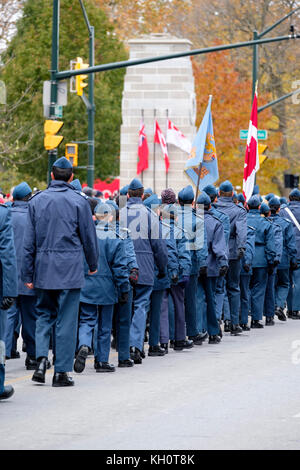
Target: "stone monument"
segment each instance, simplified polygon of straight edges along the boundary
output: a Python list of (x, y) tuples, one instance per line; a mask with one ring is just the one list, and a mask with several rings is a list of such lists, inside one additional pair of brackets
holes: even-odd
[[(159, 144), (154, 144), (154, 125), (156, 118), (162, 131), (166, 137), (167, 117), (192, 142), (195, 135), (196, 104), (193, 71), (190, 57), (175, 59), (128, 67), (125, 77), (122, 106), (121, 146), (120, 157), (120, 188), (137, 176), (138, 141), (139, 129), (143, 117), (149, 148), (149, 168), (138, 177), (143, 181), (145, 188), (150, 187), (158, 194), (167, 186), (172, 188), (177, 192), (184, 186), (191, 183), (183, 170), (189, 154), (170, 144), (168, 149), (170, 164), (169, 173), (166, 179), (164, 158)], [(186, 39), (181, 39), (165, 34), (153, 34), (129, 41), (130, 59), (158, 56), (187, 51), (191, 49), (191, 42)]]

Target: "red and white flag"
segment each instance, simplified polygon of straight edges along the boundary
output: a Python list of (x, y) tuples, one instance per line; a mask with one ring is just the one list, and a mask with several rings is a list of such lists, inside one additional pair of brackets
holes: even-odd
[(164, 158), (165, 162), (166, 173), (168, 173), (169, 167), (169, 161), (168, 150), (166, 140), (158, 124), (157, 119), (155, 122), (155, 129), (154, 142), (160, 144)]
[(169, 120), (168, 119), (167, 136), (167, 143), (172, 144), (177, 147), (178, 147), (189, 154), (191, 153), (192, 147), (191, 143), (177, 127)]
[(137, 167), (137, 175), (139, 175), (143, 171), (148, 169), (148, 162), (149, 152), (146, 134), (145, 131), (145, 125), (143, 121), (141, 123), (139, 134), (138, 158)]
[(257, 110), (257, 90), (256, 90), (253, 103), (248, 133), (247, 145), (245, 157), (244, 173), (243, 184), (243, 193), (247, 202), (251, 196), (253, 192), (255, 181), (255, 177), (256, 173), (259, 169), (259, 161), (258, 144), (257, 131), (258, 127)]

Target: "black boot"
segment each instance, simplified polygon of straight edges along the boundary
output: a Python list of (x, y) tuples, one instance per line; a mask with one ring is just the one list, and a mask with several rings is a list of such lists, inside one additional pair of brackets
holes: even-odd
[(280, 321), (287, 321), (286, 315), (285, 315), (282, 307), (276, 307), (275, 311), (275, 315), (277, 316)]
[(231, 324), (230, 320), (225, 320), (224, 323), (224, 332), (231, 332)]
[(193, 347), (194, 345), (193, 341), (191, 340), (182, 340), (180, 341), (175, 341), (174, 344), (174, 350), (180, 351), (184, 349), (189, 349)]
[(47, 367), (47, 363), (48, 359), (45, 357), (41, 357), (37, 362), (37, 366), (35, 371), (32, 377), (32, 381), (44, 384), (45, 382), (45, 378)]
[(134, 364), (142, 364), (142, 362), (141, 351), (137, 348), (131, 347), (130, 350), (130, 356), (131, 358), (134, 362)]
[(62, 373), (55, 373), (53, 377), (52, 384), (53, 387), (61, 387), (74, 386), (74, 382), (72, 378), (68, 376), (69, 375), (65, 372), (60, 372)]
[(214, 336), (209, 336), (209, 344), (219, 344), (221, 342), (221, 338), (217, 335), (212, 335)]
[(300, 311), (293, 311), (292, 314), (291, 318), (294, 320), (299, 320), (300, 318)]
[(108, 372), (115, 372), (115, 366), (112, 364), (107, 363), (109, 362), (98, 362), (98, 360), (95, 364), (96, 373), (97, 372), (101, 373)]
[(168, 346), (172, 349), (174, 349), (174, 343), (175, 341), (174, 340), (170, 340), (170, 346)]
[(148, 355), (148, 356), (155, 357), (160, 356), (164, 356), (166, 353), (165, 349), (161, 347), (158, 345), (154, 346), (149, 346)]
[(163, 348), (165, 350), (165, 354), (168, 354), (168, 343), (162, 343), (160, 344), (161, 348)]
[(126, 359), (128, 360), (122, 360), (120, 361), (119, 359), (118, 367), (123, 368), (133, 367), (134, 365), (134, 361), (130, 359)]
[(260, 329), (264, 328), (263, 324), (260, 323), (259, 320), (252, 320), (251, 323), (251, 328), (254, 329)]
[(25, 366), (27, 370), (36, 370), (37, 366), (37, 362), (35, 358), (31, 357), (28, 354), (25, 361)]
[(265, 325), (268, 326), (273, 326), (275, 325), (274, 318), (272, 317), (266, 317), (266, 320)]
[(2, 400), (9, 399), (14, 393), (14, 388), (10, 385), (4, 387), (4, 390), (2, 394), (0, 394), (0, 400)]
[(200, 334), (195, 335), (197, 336), (189, 336), (188, 339), (193, 341), (194, 345), (201, 345), (203, 344), (203, 340)]
[(249, 328), (248, 324), (240, 324), (240, 328), (241, 327), (243, 331), (250, 331), (250, 326)]
[(86, 360), (88, 356), (89, 350), (88, 346), (84, 345), (82, 346), (81, 346), (77, 354), (74, 364), (74, 371), (77, 373), (82, 373), (85, 368)]
[(230, 330), (231, 335), (236, 336), (237, 336), (243, 332), (242, 328), (238, 325), (231, 325)]

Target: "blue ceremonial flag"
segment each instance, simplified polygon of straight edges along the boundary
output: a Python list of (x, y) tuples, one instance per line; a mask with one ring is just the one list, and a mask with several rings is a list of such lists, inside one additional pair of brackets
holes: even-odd
[(203, 119), (193, 143), (191, 153), (185, 165), (185, 171), (196, 187), (198, 182), (200, 163), (201, 165), (199, 185), (199, 189), (201, 190), (206, 186), (213, 183), (218, 180), (219, 176), (218, 170), (218, 166), (212, 119), (211, 108), (212, 97), (210, 94), (208, 105)]

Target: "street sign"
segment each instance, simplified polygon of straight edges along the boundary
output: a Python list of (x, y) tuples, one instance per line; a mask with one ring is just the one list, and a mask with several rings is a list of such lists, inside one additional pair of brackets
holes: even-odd
[[(258, 140), (267, 140), (268, 136), (268, 131), (266, 130), (258, 130)], [(240, 140), (247, 140), (248, 136), (248, 130), (240, 130)]]
[(63, 116), (63, 106), (59, 105), (56, 105), (55, 108), (55, 117), (58, 118), (62, 118)]
[[(67, 82), (65, 81), (63, 82), (59, 82), (57, 85), (57, 105), (62, 106), (66, 106), (67, 104), (67, 97), (68, 89)], [(43, 88), (43, 105), (46, 106), (50, 106), (51, 104), (51, 81), (44, 81)]]

